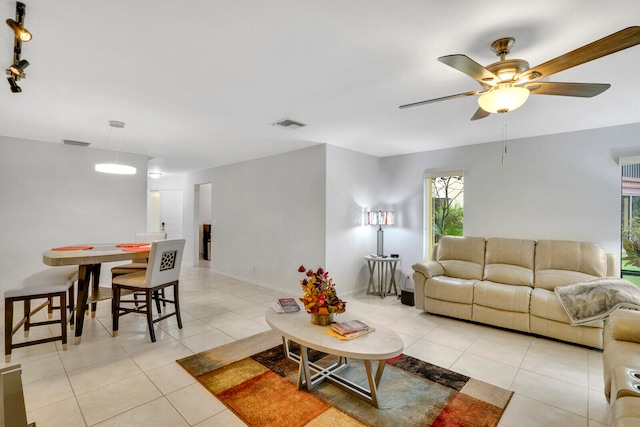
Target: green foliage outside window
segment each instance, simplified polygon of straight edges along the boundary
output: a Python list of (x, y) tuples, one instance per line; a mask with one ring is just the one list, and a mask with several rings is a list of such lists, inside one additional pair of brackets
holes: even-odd
[(441, 237), (447, 235), (459, 236), (463, 235), (463, 209), (462, 205), (463, 195), (463, 176), (450, 176), (448, 177), (439, 177), (432, 180), (433, 243), (438, 243)]

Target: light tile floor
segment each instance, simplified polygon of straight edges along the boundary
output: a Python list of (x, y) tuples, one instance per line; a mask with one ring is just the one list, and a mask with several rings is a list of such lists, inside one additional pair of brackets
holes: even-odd
[[(143, 316), (131, 315), (122, 318), (118, 337), (112, 338), (109, 302), (99, 303), (97, 318), (86, 318), (82, 344), (74, 346), (72, 338), (66, 351), (62, 351), (60, 341), (14, 350), (12, 362), (3, 366), (21, 364), (28, 421), (43, 427), (150, 425), (160, 426), (224, 426), (245, 425), (175, 363), (177, 359), (267, 330), (263, 312), (281, 293), (216, 274), (205, 268), (182, 267), (181, 298), (183, 329), (178, 329), (174, 317), (158, 323), (157, 343), (151, 343)], [(360, 294), (346, 297), (349, 311), (372, 324), (398, 331), (405, 343), (405, 353), (464, 374), (515, 391), (514, 395), (500, 423), (500, 427), (524, 427), (531, 426), (594, 427), (606, 424), (607, 404), (603, 395), (602, 352), (526, 335), (426, 314), (412, 307), (403, 305), (394, 296), (382, 298)]]

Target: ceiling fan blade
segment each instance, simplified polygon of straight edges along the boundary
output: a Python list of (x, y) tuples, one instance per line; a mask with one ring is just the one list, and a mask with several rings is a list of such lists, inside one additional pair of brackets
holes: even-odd
[(413, 107), (446, 100), (475, 95), (482, 93), (484, 91), (472, 91), (448, 96), (427, 100), (413, 103), (399, 106), (400, 110), (401, 109)]
[(449, 55), (438, 58), (439, 61), (456, 69), (468, 75), (481, 83), (493, 86), (500, 81), (499, 77), (475, 61), (463, 54), (456, 54), (452, 55)]
[(574, 50), (530, 69), (521, 75), (520, 80), (529, 81), (536, 80), (553, 74), (617, 52), (636, 45), (640, 44), (640, 26), (633, 26), (622, 30)]
[(473, 116), (472, 115), (471, 121), (472, 121), (488, 117), (491, 113), (490, 113), (486, 111), (481, 108), (478, 108)]
[(523, 85), (533, 93), (531, 94), (552, 95), (580, 97), (592, 97), (598, 95), (608, 89), (612, 85), (608, 84), (582, 83), (545, 82), (533, 82)]

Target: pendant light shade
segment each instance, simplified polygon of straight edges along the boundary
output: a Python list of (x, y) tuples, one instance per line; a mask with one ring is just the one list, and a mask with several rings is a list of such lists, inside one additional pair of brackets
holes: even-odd
[[(136, 174), (137, 170), (135, 167), (122, 164), (118, 163), (118, 153), (116, 150), (115, 155), (115, 163), (100, 163), (95, 165), (95, 169), (97, 172), (113, 174), (129, 175)], [(108, 148), (112, 133), (114, 128), (117, 129), (123, 129), (125, 126), (125, 122), (112, 120), (108, 122), (111, 128), (107, 142), (105, 146), (105, 155)], [(126, 148), (126, 142), (125, 144), (124, 148)]]
[(95, 170), (99, 172), (105, 173), (116, 174), (136, 174), (137, 170), (135, 167), (114, 163), (105, 163), (101, 164), (95, 164)]

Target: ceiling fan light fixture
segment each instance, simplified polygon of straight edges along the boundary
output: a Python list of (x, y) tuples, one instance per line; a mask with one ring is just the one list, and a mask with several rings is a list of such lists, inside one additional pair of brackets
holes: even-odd
[(503, 84), (495, 87), (483, 94), (478, 99), (478, 105), (485, 111), (491, 113), (500, 113), (512, 111), (518, 108), (524, 104), (528, 98), (530, 92), (527, 88), (515, 86), (508, 84)]

